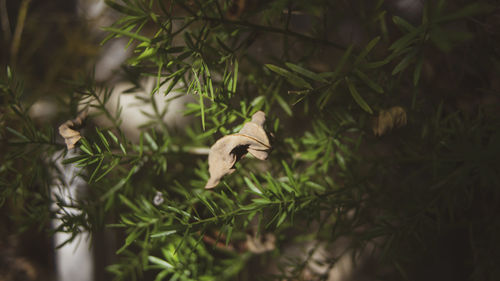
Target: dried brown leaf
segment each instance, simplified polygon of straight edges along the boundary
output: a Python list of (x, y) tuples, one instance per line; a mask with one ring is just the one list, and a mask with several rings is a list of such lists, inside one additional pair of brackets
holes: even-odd
[(271, 146), (263, 125), (265, 121), (265, 112), (259, 111), (252, 116), (252, 120), (244, 125), (240, 132), (235, 134), (225, 136), (219, 139), (210, 149), (208, 159), (210, 178), (205, 187), (206, 189), (214, 188), (220, 181), (222, 177), (235, 171), (234, 164), (248, 152), (258, 159), (263, 160), (267, 159)]
[(59, 133), (65, 140), (66, 145), (68, 150), (73, 149), (75, 145), (81, 138), (80, 132), (75, 129), (77, 129), (82, 126), (83, 121), (86, 117), (87, 116), (87, 112), (85, 111), (81, 113), (75, 118), (76, 119), (66, 121), (66, 122), (59, 126)]
[(375, 118), (372, 128), (375, 136), (381, 136), (389, 132), (394, 128), (401, 128), (407, 124), (407, 119), (406, 112), (403, 108), (399, 106), (395, 106), (387, 110), (380, 111), (379, 116)]

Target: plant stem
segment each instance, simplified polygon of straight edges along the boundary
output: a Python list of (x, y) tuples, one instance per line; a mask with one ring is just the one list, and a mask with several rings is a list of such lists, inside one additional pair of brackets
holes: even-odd
[(0, 0), (0, 19), (5, 42), (9, 42), (10, 41), (11, 33), (9, 19), (7, 11), (6, 0)]
[(219, 22), (222, 24), (241, 26), (249, 28), (255, 31), (259, 31), (263, 32), (272, 33), (283, 34), (288, 36), (292, 36), (302, 40), (309, 41), (317, 44), (326, 45), (333, 47), (340, 50), (346, 50), (347, 48), (339, 44), (330, 41), (325, 39), (320, 39), (316, 38), (296, 32), (288, 30), (262, 25), (252, 23), (243, 21), (238, 21), (222, 18), (204, 17), (200, 17), (201, 20)]
[(15, 66), (17, 60), (17, 56), (21, 39), (22, 32), (23, 30), (28, 8), (31, 1), (32, 0), (23, 0), (21, 3), (19, 10), (16, 26), (12, 42), (11, 49), (11, 66)]

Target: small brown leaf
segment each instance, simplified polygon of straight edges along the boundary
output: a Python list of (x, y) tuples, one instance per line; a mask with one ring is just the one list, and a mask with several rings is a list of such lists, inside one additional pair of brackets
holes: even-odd
[(222, 177), (235, 171), (234, 164), (248, 152), (258, 159), (263, 160), (267, 159), (271, 146), (263, 125), (265, 121), (265, 112), (259, 111), (252, 116), (252, 120), (243, 126), (239, 133), (228, 135), (221, 138), (210, 148), (208, 159), (210, 178), (205, 187), (207, 189), (214, 188), (220, 181)]
[(66, 121), (66, 122), (59, 126), (59, 133), (65, 140), (66, 145), (68, 150), (73, 149), (75, 145), (81, 138), (80, 132), (76, 130), (74, 130), (82, 126), (83, 121), (86, 117), (87, 115), (87, 111), (82, 111), (75, 119)]
[(380, 111), (379, 116), (375, 118), (372, 128), (375, 136), (381, 136), (389, 132), (394, 128), (401, 128), (407, 124), (407, 119), (406, 112), (403, 108), (399, 106), (395, 106), (387, 110)]

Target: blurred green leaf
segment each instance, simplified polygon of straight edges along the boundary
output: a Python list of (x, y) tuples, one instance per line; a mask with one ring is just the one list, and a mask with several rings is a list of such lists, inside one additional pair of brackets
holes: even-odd
[(352, 82), (348, 77), (345, 77), (345, 80), (348, 86), (349, 91), (351, 95), (359, 106), (368, 113), (373, 114), (373, 112), (369, 105), (366, 102), (359, 94), (356, 88)]
[(288, 82), (293, 85), (299, 88), (303, 88), (312, 89), (312, 87), (308, 82), (296, 75), (292, 73), (287, 70), (274, 65), (269, 64), (265, 64), (265, 66), (274, 72), (287, 79)]
[(163, 268), (168, 269), (172, 269), (173, 267), (173, 265), (172, 265), (166, 261), (162, 259), (152, 256), (148, 256), (148, 260), (152, 263), (158, 265)]
[(124, 30), (112, 27), (102, 27), (103, 30), (111, 32), (118, 35), (129, 37), (132, 39), (136, 39), (136, 40), (148, 43), (152, 42), (151, 41), (148, 37), (142, 36), (138, 34), (134, 33)]
[(373, 90), (378, 93), (383, 93), (384, 91), (382, 87), (370, 79), (367, 75), (356, 69), (356, 70), (353, 71), (365, 84)]
[(380, 41), (381, 37), (379, 36), (377, 36), (368, 43), (363, 50), (356, 58), (353, 64), (356, 65), (364, 59), (371, 51), (377, 44)]
[(287, 62), (284, 64), (293, 71), (303, 75), (304, 76), (313, 80), (325, 83), (329, 82), (328, 81), (316, 73), (313, 72), (295, 64), (294, 64)]
[(392, 20), (400, 29), (406, 33), (408, 33), (416, 30), (416, 28), (408, 22), (402, 18), (398, 16), (393, 16)]

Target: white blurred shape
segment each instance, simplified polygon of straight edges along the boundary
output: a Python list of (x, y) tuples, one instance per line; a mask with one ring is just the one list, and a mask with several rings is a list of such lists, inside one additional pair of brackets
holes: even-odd
[(130, 54), (130, 51), (125, 48), (127, 41), (123, 39), (117, 39), (110, 41), (106, 44), (106, 48), (102, 49), (101, 53), (95, 67), (95, 79), (98, 81), (105, 81), (112, 76), (115, 70), (119, 69), (120, 65), (125, 61)]
[[(168, 87), (169, 82), (162, 86), (151, 97), (151, 93), (156, 85), (156, 78), (148, 78), (142, 81), (142, 88), (132, 93), (123, 93), (127, 90), (132, 87), (132, 84), (125, 82), (118, 83), (114, 86), (113, 91), (109, 100), (105, 106), (110, 113), (115, 116), (117, 109), (121, 107), (121, 118), (123, 121), (120, 126), (126, 137), (136, 142), (141, 134), (139, 127), (151, 121), (151, 116), (155, 117), (156, 114), (152, 103), (143, 101), (143, 99), (154, 99), (159, 112), (166, 110), (166, 113), (160, 121), (170, 128), (180, 128), (188, 123), (190, 118), (183, 115), (186, 103), (193, 100), (193, 98), (176, 91), (175, 88), (166, 95), (164, 93)], [(101, 127), (107, 127), (113, 125), (103, 114), (92, 119)], [(90, 114), (96, 113), (96, 109), (92, 108)]]
[[(93, 253), (91, 249), (90, 250), (89, 234), (85, 232), (86, 233), (79, 234), (75, 240), (66, 244), (55, 252), (55, 256), (57, 276), (57, 281), (90, 281), (94, 280)], [(62, 233), (58, 232), (54, 237), (54, 243), (57, 245), (62, 243), (70, 238), (71, 234)]]
[[(94, 279), (93, 252), (91, 246), (89, 233), (85, 231), (81, 231), (74, 240), (55, 250), (56, 276), (58, 281), (90, 281)], [(55, 202), (52, 205), (52, 209), (56, 214), (57, 218), (52, 221), (53, 228), (58, 228), (63, 222), (62, 218), (65, 214), (78, 215), (82, 212), (74, 207), (78, 204), (76, 199), (84, 193), (86, 188), (86, 184), (82, 178), (77, 175), (82, 171), (73, 164), (65, 165), (62, 164), (63, 157), (59, 157), (56, 162), (56, 166), (61, 172), (62, 177), (58, 179), (52, 187), (52, 194)], [(71, 233), (56, 232), (54, 236), (54, 243), (57, 247), (66, 241), (71, 237)], [(76, 153), (69, 151), (65, 158), (77, 157)], [(56, 197), (63, 202), (64, 206), (56, 205)]]
[(38, 100), (30, 107), (29, 112), (30, 117), (33, 119), (44, 121), (48, 121), (50, 120), (57, 114), (58, 110), (57, 104), (55, 102), (44, 99), (39, 99), (41, 100)]

